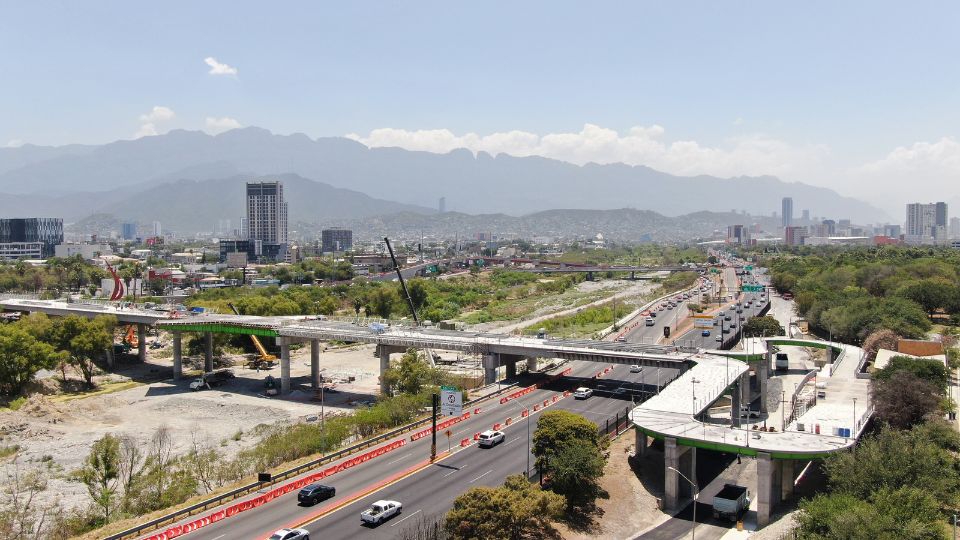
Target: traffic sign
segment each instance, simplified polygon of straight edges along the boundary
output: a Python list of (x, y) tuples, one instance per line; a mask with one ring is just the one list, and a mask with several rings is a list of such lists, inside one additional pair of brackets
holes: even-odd
[(445, 416), (460, 416), (462, 413), (462, 392), (455, 387), (443, 386), (441, 388), (441, 414)]

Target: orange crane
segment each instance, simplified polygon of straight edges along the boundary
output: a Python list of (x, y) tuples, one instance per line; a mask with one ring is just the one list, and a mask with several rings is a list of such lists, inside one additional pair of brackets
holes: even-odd
[[(270, 365), (277, 360), (276, 356), (269, 353), (267, 351), (258, 338), (254, 335), (250, 335), (251, 340), (259, 355), (259, 358), (254, 362), (259, 363), (266, 363)], [(236, 315), (241, 315), (236, 308), (231, 302), (227, 304)]]

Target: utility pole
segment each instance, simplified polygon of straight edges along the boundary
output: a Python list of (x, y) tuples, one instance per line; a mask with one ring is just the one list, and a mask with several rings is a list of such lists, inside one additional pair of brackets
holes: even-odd
[(432, 440), (430, 461), (433, 462), (436, 458), (436, 445), (437, 417), (440, 398), (439, 394), (434, 393), (432, 396)]

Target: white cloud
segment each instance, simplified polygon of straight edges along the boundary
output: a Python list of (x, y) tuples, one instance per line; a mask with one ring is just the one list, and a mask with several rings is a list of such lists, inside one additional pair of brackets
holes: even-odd
[(139, 130), (134, 134), (134, 138), (139, 138), (147, 136), (154, 136), (159, 134), (158, 124), (168, 122), (175, 117), (175, 112), (171, 109), (164, 106), (154, 106), (150, 112), (140, 115), (139, 119), (141, 123)]
[(957, 203), (956, 181), (960, 174), (960, 142), (951, 137), (943, 137), (934, 142), (916, 142), (908, 146), (901, 146), (894, 149), (881, 159), (861, 165), (848, 172), (851, 179), (862, 193), (871, 193), (884, 199), (888, 208), (902, 212), (902, 204), (906, 202), (953, 199)]
[(475, 133), (457, 135), (446, 129), (412, 131), (389, 128), (375, 129), (366, 136), (351, 134), (346, 136), (371, 147), (396, 146), (411, 150), (445, 153), (457, 148), (466, 148), (474, 152), (484, 151), (495, 155), (501, 153), (517, 156), (537, 155), (578, 164), (592, 162), (604, 164), (620, 162), (635, 165), (643, 165), (678, 175), (710, 174), (720, 176), (759, 175), (769, 174), (793, 178), (820, 165), (829, 152), (823, 145), (795, 145), (760, 134), (728, 139), (723, 146), (710, 147), (691, 140), (665, 141), (665, 128), (658, 125), (632, 127), (624, 133), (587, 123), (580, 132), (549, 133), (542, 135), (521, 131), (500, 132), (482, 136)]
[(227, 64), (218, 62), (214, 57), (207, 57), (203, 60), (210, 68), (208, 73), (212, 75), (229, 75), (234, 76), (238, 74), (238, 69)]
[(23, 141), (19, 139), (11, 139), (6, 143), (6, 147), (9, 148), (15, 148), (19, 147), (23, 145)]
[(207, 117), (205, 120), (206, 131), (211, 134), (215, 134), (242, 127), (241, 123), (234, 118), (226, 117), (217, 118), (215, 117)]

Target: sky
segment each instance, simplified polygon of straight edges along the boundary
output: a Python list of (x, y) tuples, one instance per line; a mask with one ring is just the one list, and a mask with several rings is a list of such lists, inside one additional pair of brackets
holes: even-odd
[(197, 129), (215, 133), (240, 126), (259, 126), (277, 133), (303, 132), (312, 137), (347, 136), (371, 146), (395, 146), (443, 153), (455, 148), (519, 155), (541, 155), (580, 164), (588, 162), (641, 164), (680, 175), (777, 175), (785, 180), (830, 187), (901, 215), (904, 201), (955, 200), (960, 211), (960, 73), (960, 41), (956, 33), (960, 2), (815, 1), (803, 2), (632, 1), (614, 2), (515, 1), (437, 2), (336, 2), (171, 1), (149, 5), (131, 2), (8, 2), (0, 17), (0, 146), (92, 144), (156, 135), (172, 129)]

